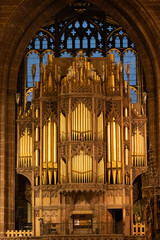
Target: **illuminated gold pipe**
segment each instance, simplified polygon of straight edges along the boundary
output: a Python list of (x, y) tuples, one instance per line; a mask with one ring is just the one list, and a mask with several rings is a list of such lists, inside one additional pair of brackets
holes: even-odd
[(118, 170), (117, 183), (120, 184), (121, 184), (121, 169), (118, 169)]
[(25, 135), (23, 133), (22, 140), (22, 167), (24, 167), (25, 151)]
[(111, 170), (109, 170), (111, 169), (107, 170), (108, 174), (108, 184), (110, 184), (111, 174)]
[(55, 136), (54, 129), (55, 131), (54, 127), (54, 123), (55, 122), (51, 121), (51, 135), (50, 139), (51, 141), (51, 162), (54, 162), (55, 152), (55, 143), (56, 145), (55, 140)]
[(137, 128), (137, 140), (136, 138), (137, 144), (137, 167), (139, 164), (139, 135), (138, 126)]
[(111, 162), (111, 134), (110, 136), (111, 128), (111, 124), (112, 123), (108, 122), (107, 129), (107, 161), (110, 162)]
[(43, 129), (43, 162), (46, 162), (46, 155), (45, 157), (46, 153), (46, 148), (45, 150), (46, 142), (46, 127), (44, 124)]
[(51, 162), (51, 118), (49, 118), (48, 125), (48, 162)]
[(78, 112), (77, 114), (78, 110), (78, 107), (76, 107), (75, 112), (76, 117), (75, 115), (76, 119), (76, 124), (75, 128), (76, 127), (75, 129), (76, 133), (75, 131), (76, 135), (76, 140), (78, 140)]
[(144, 167), (144, 161), (145, 149), (145, 145), (144, 136), (142, 136), (142, 164)]
[(91, 113), (88, 109), (88, 124), (89, 136), (89, 140), (91, 140)]
[(102, 124), (102, 142), (103, 140), (103, 130), (104, 132), (103, 127), (103, 111), (102, 113), (102, 122), (101, 120)]
[(80, 140), (81, 124), (81, 106), (82, 105), (78, 104), (78, 137), (79, 135), (78, 139)]
[(83, 106), (83, 117), (84, 115), (83, 120), (84, 124), (83, 122), (84, 130), (84, 139), (86, 139), (86, 116), (85, 103)]
[(72, 140), (74, 140), (74, 110), (72, 113)]
[(52, 169), (49, 169), (48, 172), (48, 180), (50, 186), (52, 183), (52, 179), (53, 173)]
[(31, 165), (30, 158), (30, 136), (28, 130), (27, 133), (27, 148), (28, 146), (27, 153), (28, 162), (27, 166), (30, 167), (31, 166), (30, 163)]
[(31, 162), (31, 167), (32, 165), (32, 137), (30, 135), (30, 150)]
[(125, 117), (128, 117), (128, 109), (129, 108), (125, 107)]
[(23, 139), (22, 141), (23, 137), (22, 135), (20, 138), (20, 151), (19, 155), (20, 159), (19, 157), (20, 162), (19, 160), (20, 164), (19, 166), (22, 167), (22, 163), (23, 149)]
[(134, 162), (134, 152), (135, 144), (134, 139), (134, 135), (132, 135), (132, 166)]
[(125, 126), (125, 140), (128, 140), (128, 128), (129, 127)]
[(47, 185), (47, 181), (48, 183), (47, 178), (48, 178), (47, 173), (47, 169), (44, 169), (43, 172), (43, 184), (46, 185)]
[(126, 146), (125, 151), (125, 162), (127, 166), (129, 162), (129, 161), (128, 148)]
[(57, 129), (55, 121), (54, 124), (54, 162), (57, 163)]
[(116, 169), (112, 169), (113, 182), (113, 184), (116, 184)]
[(36, 166), (39, 166), (39, 149), (36, 149), (35, 152), (35, 160)]
[(80, 131), (82, 135), (83, 129), (83, 117), (82, 113), (83, 115), (82, 103), (81, 101), (80, 110), (80, 120), (81, 118), (80, 122), (81, 126)]
[(74, 136), (73, 134), (74, 137), (74, 141), (76, 138), (76, 111), (74, 109), (73, 113), (73, 117), (74, 129)]
[(112, 125), (113, 129), (112, 141), (113, 145), (112, 149), (113, 157), (113, 161), (117, 162), (116, 161), (116, 125), (114, 117), (113, 119)]

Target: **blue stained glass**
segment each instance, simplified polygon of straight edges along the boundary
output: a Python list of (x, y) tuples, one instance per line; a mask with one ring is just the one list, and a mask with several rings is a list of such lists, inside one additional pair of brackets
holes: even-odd
[(112, 25), (111, 27), (110, 25), (107, 29), (109, 29), (107, 30), (111, 32), (113, 29)]
[(48, 41), (46, 37), (44, 37), (42, 41), (42, 49), (47, 49), (48, 47)]
[(73, 37), (76, 33), (77, 32), (73, 29), (71, 33), (72, 33)]
[(71, 23), (68, 27), (69, 29), (72, 28), (72, 24)]
[(123, 48), (128, 48), (128, 40), (126, 36), (124, 36), (123, 39)]
[(35, 82), (38, 81), (40, 81), (40, 68), (39, 70), (40, 59), (38, 54), (34, 52), (31, 52), (27, 57), (27, 86), (28, 88), (33, 87), (32, 69), (32, 65), (35, 64), (36, 64), (36, 71), (35, 78)]
[(130, 89), (131, 103), (137, 103), (137, 94), (135, 90), (131, 89)]
[(45, 35), (41, 32), (39, 34), (39, 36), (43, 37), (41, 36)]
[(76, 49), (80, 48), (80, 39), (77, 37), (76, 36), (75, 43), (75, 47)]
[(117, 36), (116, 35), (115, 42), (115, 46), (116, 48), (120, 48), (120, 38)]
[(89, 25), (91, 26), (89, 27), (94, 28), (94, 25), (92, 24)]
[(71, 49), (72, 47), (72, 41), (71, 37), (68, 37), (67, 42), (67, 48)]
[(89, 29), (85, 32), (89, 35), (91, 34), (91, 33), (90, 29)]
[(79, 28), (80, 26), (79, 21), (76, 21), (75, 24), (75, 28)]
[(102, 38), (99, 32), (98, 33), (98, 39), (100, 42)]
[(91, 57), (103, 57), (102, 52), (98, 51), (96, 51), (92, 53)]
[(61, 41), (64, 41), (64, 32), (61, 37)]
[(88, 48), (88, 39), (85, 37), (84, 36), (82, 43), (82, 47), (84, 48)]
[(62, 53), (61, 53), (60, 57), (61, 57), (64, 58), (62, 57), (67, 58), (71, 58), (73, 56), (71, 54), (66, 51)]
[(82, 25), (84, 29), (85, 28), (88, 26), (88, 25), (86, 21), (83, 21)]
[(95, 37), (92, 36), (90, 40), (90, 48), (96, 48), (96, 41)]
[(124, 33), (121, 29), (119, 32), (120, 35), (123, 35)]
[(35, 41), (35, 49), (40, 49), (40, 42), (39, 38), (36, 38)]
[(49, 30), (53, 33), (54, 30), (53, 25)]
[(127, 76), (125, 70), (126, 63), (127, 64), (129, 64), (130, 68), (130, 85), (135, 86), (137, 85), (136, 69), (136, 56), (134, 52), (129, 50), (130, 51), (125, 52), (125, 53), (123, 57), (124, 73), (123, 71), (124, 76), (124, 80), (127, 80)]

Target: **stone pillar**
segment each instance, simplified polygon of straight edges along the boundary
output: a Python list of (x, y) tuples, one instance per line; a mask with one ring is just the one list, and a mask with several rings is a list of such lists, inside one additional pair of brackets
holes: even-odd
[(15, 93), (10, 91), (6, 94), (5, 90), (1, 88), (0, 93), (0, 236), (3, 236), (7, 230), (14, 230), (15, 218)]

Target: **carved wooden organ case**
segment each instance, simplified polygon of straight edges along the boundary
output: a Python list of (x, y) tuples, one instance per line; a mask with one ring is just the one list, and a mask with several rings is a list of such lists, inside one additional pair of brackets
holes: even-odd
[[(128, 81), (123, 81), (123, 67), (121, 63), (114, 65), (114, 55), (104, 58), (90, 58), (84, 57), (82, 52), (79, 52), (79, 57), (68, 59), (55, 58), (51, 55), (48, 56), (48, 65), (40, 65), (40, 82), (34, 83), (35, 70), (33, 65), (32, 71), (33, 79), (33, 99), (29, 110), (20, 110), (17, 121), (17, 172), (24, 175), (30, 180), (32, 188), (32, 205), (35, 209), (43, 205), (43, 191), (49, 191), (57, 192), (68, 188), (77, 191), (82, 188), (88, 189), (99, 188), (106, 192), (111, 188), (115, 190), (132, 189), (133, 180), (145, 169), (147, 163), (146, 128), (146, 121), (145, 104), (136, 103), (131, 105), (129, 78), (129, 70), (126, 69), (128, 76)], [(35, 196), (38, 191), (40, 192), (39, 200), (36, 204)], [(39, 217), (43, 216), (42, 209), (39, 210)], [(124, 205), (125, 200), (121, 201)], [(132, 204), (130, 199), (129, 206)]]

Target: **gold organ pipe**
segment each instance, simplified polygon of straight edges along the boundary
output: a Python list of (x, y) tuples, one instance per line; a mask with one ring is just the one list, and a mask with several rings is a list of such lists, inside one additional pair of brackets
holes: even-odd
[(81, 101), (80, 110), (81, 116), (80, 114), (81, 119), (80, 117), (81, 121), (80, 120), (81, 123), (81, 127), (80, 131), (82, 135), (83, 129), (83, 112), (82, 103)]
[(137, 128), (136, 130), (135, 135), (134, 139), (135, 137), (135, 142), (134, 140), (135, 144), (135, 166), (137, 166)]
[(27, 165), (29, 168), (31, 164), (29, 163), (31, 163), (30, 158), (30, 136), (28, 130), (27, 133), (27, 147), (28, 145), (27, 153), (28, 163)]
[(102, 115), (101, 119), (102, 117), (101, 125), (102, 123), (102, 136), (101, 140), (103, 141), (103, 130), (104, 132), (103, 127), (103, 112), (101, 113)]
[(54, 148), (55, 144), (54, 133), (54, 123), (51, 119), (51, 130), (50, 134), (51, 148), (51, 162), (54, 162)]
[(144, 141), (145, 143), (144, 138), (144, 136), (142, 136), (142, 166), (144, 166), (144, 158), (145, 150), (145, 146)]
[(115, 120), (113, 117), (113, 133), (112, 137), (113, 141), (113, 161), (117, 162), (116, 161), (116, 124), (114, 120)]
[(135, 144), (134, 139), (134, 135), (132, 135), (132, 166), (134, 162), (134, 150)]
[(117, 161), (118, 163), (120, 160), (119, 156), (120, 158), (120, 142), (119, 129), (119, 125), (120, 124), (116, 123), (116, 147)]
[(89, 136), (89, 140), (91, 140), (91, 113), (87, 108), (88, 114), (88, 126)]
[(52, 177), (53, 173), (52, 175), (52, 169), (49, 169), (48, 171), (48, 175), (49, 185), (53, 184), (52, 183)]
[(125, 140), (128, 140), (128, 128), (129, 127), (125, 126)]
[(32, 137), (30, 135), (30, 150), (31, 162), (31, 167), (32, 165)]
[(116, 169), (112, 169), (113, 182), (113, 184), (116, 184)]
[(125, 117), (128, 117), (128, 109), (129, 108), (125, 107)]
[(86, 113), (85, 104), (83, 104), (83, 119), (84, 133), (84, 139), (86, 139)]
[(78, 140), (80, 140), (80, 136), (81, 126), (81, 111), (80, 113), (81, 109), (80, 108), (80, 104), (78, 104)]
[(46, 148), (45, 150), (46, 144), (46, 127), (44, 124), (43, 129), (43, 162), (46, 162), (46, 155), (45, 157), (46, 153)]
[(86, 136), (86, 140), (88, 140), (88, 120), (87, 109), (85, 105), (85, 126)]
[(48, 162), (51, 162), (51, 118), (49, 118), (48, 125)]
[(107, 161), (110, 162), (111, 162), (111, 138), (110, 134), (111, 128), (111, 124), (112, 123), (108, 122), (107, 129)]
[(73, 118), (74, 126), (74, 141), (76, 138), (76, 111), (74, 110), (73, 114), (74, 120)]
[(47, 185), (47, 169), (43, 170), (43, 184), (46, 185)]
[(23, 139), (22, 141), (23, 137), (22, 135), (20, 138), (20, 154), (19, 152), (20, 160), (20, 167), (22, 167), (22, 163), (23, 149)]
[(72, 113), (72, 140), (74, 140), (74, 110)]
[(35, 152), (35, 160), (36, 166), (39, 166), (39, 149), (36, 149)]
[(137, 128), (137, 140), (136, 138), (137, 144), (137, 167), (139, 164), (139, 135), (138, 126)]
[(128, 149), (129, 148), (125, 147), (125, 162), (127, 166), (129, 162), (129, 158)]
[(106, 172), (108, 172), (108, 184), (110, 184), (111, 174), (111, 170), (110, 169)]
[(54, 124), (54, 163), (57, 163), (57, 129), (55, 121)]
[(118, 170), (117, 183), (120, 184), (121, 184), (121, 169), (118, 169)]
[(77, 114), (78, 110), (78, 107), (76, 107), (75, 112), (76, 117), (75, 115), (76, 121), (76, 125), (75, 128), (76, 126), (75, 132), (76, 130), (76, 140), (78, 140), (78, 131), (77, 133), (78, 129), (78, 112)]

